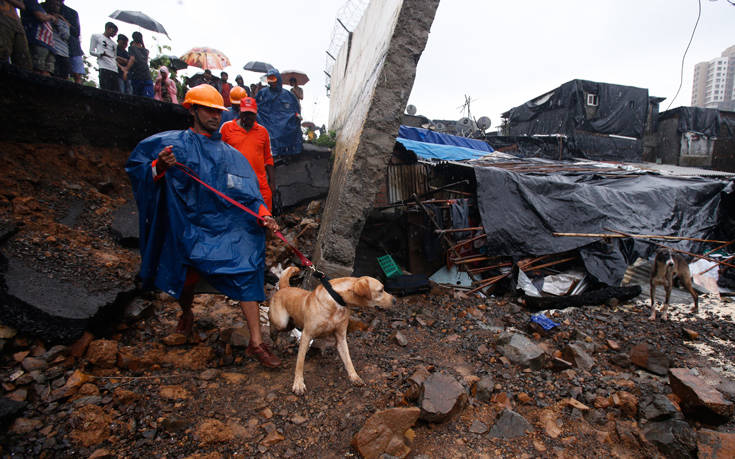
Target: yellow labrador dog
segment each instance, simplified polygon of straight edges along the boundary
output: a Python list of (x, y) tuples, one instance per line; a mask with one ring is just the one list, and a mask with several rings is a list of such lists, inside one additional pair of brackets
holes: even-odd
[[(297, 394), (303, 394), (306, 389), (303, 376), (304, 362), (308, 347), (312, 339), (327, 335), (334, 336), (338, 353), (347, 371), (350, 381), (356, 385), (363, 385), (362, 381), (354, 369), (350, 356), (346, 339), (350, 311), (336, 302), (321, 284), (313, 292), (289, 286), (289, 278), (300, 269), (294, 267), (289, 267), (282, 274), (279, 281), (279, 290), (271, 297), (269, 313), (271, 336), (275, 340), (277, 332), (291, 329), (295, 327), (302, 330), (295, 371), (295, 376), (292, 390)], [(349, 306), (364, 307), (379, 307), (388, 308), (396, 304), (396, 299), (385, 291), (382, 283), (374, 278), (365, 276), (360, 278), (346, 277), (331, 280), (330, 284)]]

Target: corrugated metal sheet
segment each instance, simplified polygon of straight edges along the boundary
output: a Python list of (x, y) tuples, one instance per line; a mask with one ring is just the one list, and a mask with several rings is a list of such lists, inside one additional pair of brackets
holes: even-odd
[(388, 165), (387, 180), (388, 202), (393, 203), (409, 199), (415, 193), (419, 195), (429, 191), (429, 176), (428, 165), (421, 163), (412, 164)]
[[(630, 285), (638, 285), (642, 287), (642, 296), (650, 301), (650, 273), (653, 265), (652, 261), (639, 259), (632, 265), (627, 268), (621, 285), (625, 286)], [(674, 287), (671, 292), (670, 299), (670, 304), (688, 304), (693, 303), (691, 295), (687, 291), (680, 288)], [(665, 299), (665, 292), (663, 286), (656, 286), (656, 301), (662, 303)]]

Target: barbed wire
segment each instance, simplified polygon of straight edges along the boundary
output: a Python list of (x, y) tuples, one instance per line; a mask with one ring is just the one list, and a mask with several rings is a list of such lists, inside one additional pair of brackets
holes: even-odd
[(325, 65), (324, 69), (325, 75), (325, 85), (327, 92), (327, 96), (329, 96), (331, 83), (331, 75), (335, 61), (340, 50), (349, 37), (350, 32), (354, 30), (359, 23), (370, 0), (347, 0), (337, 13), (334, 26), (331, 37), (330, 43), (325, 53)]

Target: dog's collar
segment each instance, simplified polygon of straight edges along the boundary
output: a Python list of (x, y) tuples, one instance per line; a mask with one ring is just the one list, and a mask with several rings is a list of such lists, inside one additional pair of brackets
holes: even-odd
[(313, 273), (315, 277), (317, 277), (322, 285), (327, 291), (334, 300), (341, 306), (346, 307), (347, 304), (341, 295), (333, 289), (326, 274), (318, 270), (314, 269)]

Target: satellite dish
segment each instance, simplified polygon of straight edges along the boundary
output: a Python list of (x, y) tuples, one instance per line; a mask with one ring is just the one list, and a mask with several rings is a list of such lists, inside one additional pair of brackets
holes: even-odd
[(477, 121), (478, 128), (483, 131), (487, 130), (491, 125), (491, 121), (489, 117), (485, 116), (481, 116)]
[(435, 126), (436, 130), (443, 131), (446, 129), (445, 123), (439, 122), (435, 124)]
[(463, 117), (458, 120), (458, 125), (462, 128), (471, 128), (472, 126), (472, 121), (471, 119), (467, 117)]
[(408, 105), (406, 108), (406, 112), (410, 115), (415, 115), (417, 112), (417, 108), (413, 105)]

